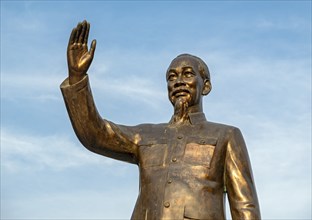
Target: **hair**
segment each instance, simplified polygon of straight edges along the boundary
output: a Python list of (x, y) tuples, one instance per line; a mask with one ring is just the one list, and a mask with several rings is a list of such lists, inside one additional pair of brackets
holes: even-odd
[(210, 74), (209, 69), (206, 63), (200, 58), (196, 56), (190, 54), (184, 53), (186, 54), (181, 54), (176, 57), (175, 59), (179, 58), (180, 57), (189, 57), (196, 60), (198, 63), (198, 68), (201, 76), (203, 80), (204, 80), (208, 79), (206, 80), (210, 81)]

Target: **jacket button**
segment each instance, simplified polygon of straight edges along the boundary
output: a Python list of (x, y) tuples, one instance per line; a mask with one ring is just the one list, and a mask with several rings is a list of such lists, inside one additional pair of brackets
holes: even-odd
[(181, 139), (184, 137), (180, 135), (176, 138)]
[(172, 182), (172, 180), (170, 179), (166, 182), (169, 184), (173, 183)]
[(165, 202), (164, 205), (164, 207), (169, 208), (170, 207), (170, 203), (169, 202)]
[(172, 158), (172, 162), (176, 162), (177, 160), (177, 158)]

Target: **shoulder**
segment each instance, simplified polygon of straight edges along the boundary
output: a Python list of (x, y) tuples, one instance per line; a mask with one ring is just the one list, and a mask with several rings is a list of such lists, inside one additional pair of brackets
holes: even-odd
[(229, 132), (232, 132), (236, 130), (238, 130), (240, 129), (232, 125), (229, 125), (221, 123), (214, 122), (208, 121), (206, 121), (205, 124), (205, 126), (218, 129)]
[(213, 122), (208, 121), (204, 123), (204, 129), (202, 130), (206, 130), (210, 132), (210, 134), (214, 134), (218, 136), (218, 137), (222, 137), (226, 140), (229, 140), (233, 138), (238, 138), (242, 137), (242, 134), (239, 128), (235, 126), (226, 124)]
[(145, 124), (140, 124), (132, 126), (122, 125), (117, 125), (123, 130), (128, 130), (133, 132), (134, 133), (143, 135), (146, 134), (153, 134), (157, 135), (158, 134), (162, 134), (167, 127), (168, 125), (168, 123), (153, 124), (151, 123), (143, 123)]
[(127, 127), (128, 129), (139, 130), (151, 130), (164, 128), (168, 126), (168, 123), (161, 123), (157, 124), (147, 123), (142, 123), (144, 124), (132, 125), (134, 126), (122, 125), (118, 125), (122, 127)]

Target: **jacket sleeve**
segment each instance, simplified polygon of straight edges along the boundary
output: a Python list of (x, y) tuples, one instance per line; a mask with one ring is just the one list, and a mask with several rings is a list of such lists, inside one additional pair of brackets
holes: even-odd
[(97, 110), (94, 102), (89, 84), (88, 76), (85, 76), (81, 81), (73, 85), (69, 85), (68, 78), (60, 86), (68, 113), (74, 130), (81, 143), (88, 149), (93, 152), (116, 159), (133, 163), (137, 163), (137, 145), (135, 140), (135, 136), (131, 130), (125, 126), (120, 126), (106, 120), (102, 119)]
[(233, 128), (230, 132), (227, 147), (226, 157), (225, 176), (225, 184), (228, 195), (232, 218), (233, 220), (250, 219), (255, 220), (261, 219), (259, 205), (254, 181), (252, 171), (248, 154), (247, 150), (242, 134), (238, 128)]

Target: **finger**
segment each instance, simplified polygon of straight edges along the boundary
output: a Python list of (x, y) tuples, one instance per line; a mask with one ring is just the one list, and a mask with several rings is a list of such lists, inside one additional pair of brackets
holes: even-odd
[(93, 40), (91, 44), (91, 47), (89, 52), (93, 58), (94, 54), (96, 47), (96, 40)]
[(90, 27), (90, 25), (87, 21), (87, 26), (85, 35), (84, 42), (82, 43), (87, 44), (88, 42), (89, 33)]
[(68, 45), (69, 46), (74, 43), (76, 32), (76, 28), (73, 28), (72, 32), (71, 33)]
[(80, 22), (79, 22), (76, 28), (75, 42), (73, 43), (78, 43), (79, 41), (78, 42), (79, 38), (81, 31), (82, 26)]
[(82, 44), (84, 40), (85, 36), (86, 28), (87, 24), (86, 26), (86, 21), (83, 21), (82, 26), (81, 32), (79, 38), (78, 43), (81, 43)]

